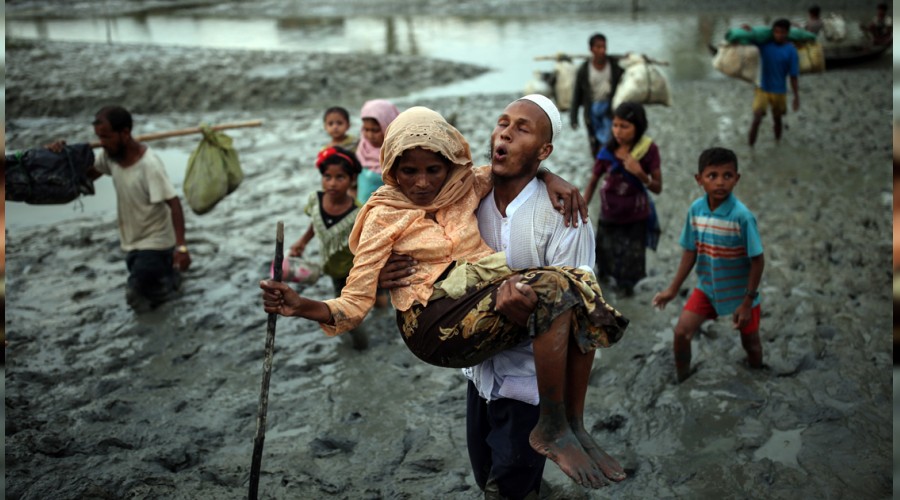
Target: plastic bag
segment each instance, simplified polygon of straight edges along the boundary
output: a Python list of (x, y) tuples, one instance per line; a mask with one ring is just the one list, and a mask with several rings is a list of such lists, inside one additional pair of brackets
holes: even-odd
[(620, 59), (618, 64), (625, 70), (618, 85), (612, 101), (612, 106), (614, 110), (623, 102), (634, 102), (642, 104), (663, 104), (669, 107), (672, 103), (668, 81), (657, 65), (649, 61), (645, 56), (638, 54), (631, 54)]
[(185, 196), (189, 206), (197, 215), (209, 212), (220, 201), (227, 195), (236, 189), (242, 180), (243, 176), (237, 152), (232, 146), (232, 139), (224, 133), (212, 130), (207, 124), (201, 124), (203, 139), (190, 156), (183, 186)]
[[(318, 265), (300, 258), (294, 257), (284, 256), (282, 262), (282, 282), (289, 282), (311, 284), (316, 282), (321, 274), (321, 270)], [(274, 260), (270, 263), (269, 270), (269, 278), (274, 279)]]
[(93, 166), (95, 157), (90, 144), (74, 144), (65, 146), (62, 152), (55, 153), (45, 148), (37, 148), (5, 155), (5, 200), (25, 202), (31, 204), (62, 204), (70, 202), (82, 195), (94, 195), (93, 181), (87, 176), (86, 170)]

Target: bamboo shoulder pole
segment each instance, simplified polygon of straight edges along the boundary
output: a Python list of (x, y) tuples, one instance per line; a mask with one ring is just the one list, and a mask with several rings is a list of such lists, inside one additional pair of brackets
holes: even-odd
[(563, 57), (567, 57), (571, 59), (575, 59), (578, 58), (582, 59), (586, 59), (591, 57), (590, 55), (580, 54), (569, 54), (560, 53), (553, 55), (539, 56), (535, 56), (533, 60), (540, 61), (548, 60), (552, 61), (556, 61)]
[[(195, 127), (145, 134), (136, 136), (135, 140), (142, 142), (194, 134), (203, 132), (200, 126)], [(263, 121), (259, 119), (241, 122), (228, 123), (210, 126), (212, 130), (217, 131), (229, 129), (256, 127), (262, 126)], [(95, 141), (90, 143), (91, 147), (96, 148), (100, 146), (99, 142)]]
[[(591, 58), (591, 55), (579, 54), (569, 54), (559, 53), (555, 55), (535, 56), (533, 60), (540, 61), (555, 61), (559, 60), (563, 57), (567, 57), (570, 59), (584, 59)], [(670, 64), (666, 61), (655, 60), (647, 56), (643, 56), (646, 62), (657, 65), (667, 66)], [(624, 55), (615, 55), (620, 58), (627, 56), (628, 52)]]

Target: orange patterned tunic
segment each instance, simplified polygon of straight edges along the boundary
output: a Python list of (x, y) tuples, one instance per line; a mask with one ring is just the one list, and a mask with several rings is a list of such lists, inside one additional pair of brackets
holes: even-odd
[(427, 217), (424, 209), (401, 209), (385, 206), (375, 206), (357, 220), (356, 225), (363, 224), (350, 275), (340, 297), (324, 301), (334, 317), (334, 325), (320, 324), (327, 335), (335, 335), (351, 330), (360, 324), (375, 303), (378, 275), (392, 252), (410, 256), (418, 261), (415, 274), (410, 278), (411, 286), (391, 290), (392, 301), (396, 310), (405, 311), (417, 302), (426, 305), (433, 291), (433, 285), (445, 270), (455, 261), (474, 262), (494, 252), (481, 238), (475, 213), (481, 199), (489, 193), (492, 187), (490, 166), (474, 168), (474, 189), (466, 194), (463, 200), (435, 212), (435, 221)]

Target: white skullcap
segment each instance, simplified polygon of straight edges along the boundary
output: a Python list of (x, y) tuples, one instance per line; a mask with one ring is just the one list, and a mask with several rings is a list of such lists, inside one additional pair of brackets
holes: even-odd
[(558, 109), (554, 103), (544, 95), (538, 94), (529, 94), (517, 100), (528, 100), (536, 104), (542, 109), (549, 119), (552, 129), (551, 142), (558, 137), (562, 130), (562, 123), (560, 114)]

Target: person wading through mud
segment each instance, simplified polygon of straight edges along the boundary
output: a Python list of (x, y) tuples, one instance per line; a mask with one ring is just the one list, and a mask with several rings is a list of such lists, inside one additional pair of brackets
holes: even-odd
[[(783, 117), (787, 112), (787, 92), (786, 77), (789, 81), (793, 95), (792, 108), (795, 113), (800, 107), (798, 75), (799, 75), (799, 56), (796, 48), (789, 40), (790, 22), (786, 19), (777, 19), (772, 26), (772, 40), (765, 43), (757, 44), (760, 60), (760, 72), (759, 85), (755, 88), (752, 106), (753, 116), (748, 136), (748, 142), (751, 147), (755, 145), (760, 125), (770, 107), (772, 113), (774, 137), (778, 143), (782, 137)], [(741, 27), (750, 32), (751, 27), (745, 24)]]
[[(580, 209), (584, 224), (569, 227), (551, 203), (546, 186), (536, 175), (542, 161), (548, 157), (562, 128), (558, 110), (549, 100), (540, 96), (527, 96), (508, 105), (499, 119), (492, 135), (490, 155), (494, 189), (480, 204), (477, 214), (480, 235), (494, 251), (505, 251), (508, 267), (518, 269), (552, 266), (570, 266), (592, 270), (595, 262), (595, 242), (593, 230), (586, 215), (586, 204), (576, 196), (570, 202)], [(529, 437), (540, 417), (540, 401), (532, 340), (527, 340), (463, 371), (469, 380), (467, 392), (467, 446), (474, 477), (487, 498), (524, 498), (539, 495), (545, 457), (533, 449)], [(584, 428), (582, 415), (585, 393), (577, 394), (577, 410), (568, 415), (570, 425), (579, 441), (606, 477), (618, 481), (626, 478), (622, 467), (598, 446)], [(511, 278), (497, 293), (497, 310), (511, 318), (528, 318), (535, 306), (533, 290)], [(409, 285), (417, 263), (408, 256), (393, 254), (379, 277), (379, 286), (392, 289)], [(581, 358), (577, 377), (583, 377), (585, 390), (593, 361), (593, 353)]]
[[(131, 114), (122, 106), (107, 106), (98, 111), (92, 124), (103, 151), (96, 157), (94, 165), (87, 170), (87, 174), (93, 181), (103, 174), (112, 176), (117, 198), (117, 214), (121, 247), (126, 253), (126, 263), (129, 274), (126, 291), (126, 301), (138, 312), (149, 310), (168, 300), (181, 286), (181, 273), (189, 268), (191, 259), (186, 243), (184, 217), (181, 203), (160, 159), (148, 146), (135, 140), (131, 134), (133, 122)], [(57, 153), (63, 150), (66, 141), (59, 140), (45, 147)]]
[[(605, 484), (603, 473), (576, 436), (569, 422), (580, 421), (588, 378), (580, 375), (585, 365), (590, 366), (595, 348), (611, 346), (621, 338), (628, 321), (605, 301), (590, 271), (569, 267), (547, 267), (516, 272), (507, 268), (505, 255), (496, 253), (480, 238), (475, 212), (481, 199), (490, 192), (491, 168), (473, 169), (469, 147), (463, 136), (436, 112), (418, 106), (403, 112), (388, 128), (382, 152), (384, 184), (363, 207), (350, 239), (355, 256), (353, 269), (340, 298), (322, 302), (305, 298), (283, 283), (262, 281), (264, 311), (316, 320), (329, 334), (338, 334), (356, 326), (373, 306), (378, 276), (392, 252), (408, 254), (419, 263), (421, 281), (391, 291), (402, 338), (412, 353), (427, 363), (448, 368), (469, 368), (532, 337), (541, 409), (539, 419), (529, 437), (533, 448), (555, 461), (578, 484), (597, 488)], [(541, 160), (552, 152), (551, 133), (546, 120), (539, 121), (540, 108), (534, 108), (529, 116), (499, 121), (496, 134), (503, 128), (526, 142), (538, 142)], [(512, 319), (496, 311), (496, 298), (517, 286), (536, 304), (531, 315)], [(512, 150), (497, 146), (498, 157), (506, 157)], [(554, 201), (559, 191), (547, 189)]]
[(597, 155), (610, 139), (613, 110), (611, 104), (624, 71), (619, 65), (619, 57), (607, 55), (607, 38), (602, 34), (596, 33), (589, 38), (589, 46), (592, 56), (581, 65), (577, 71), (575, 87), (570, 108), (570, 123), (573, 130), (578, 128), (578, 109), (583, 108), (583, 116), (591, 150), (592, 158), (596, 159)]

